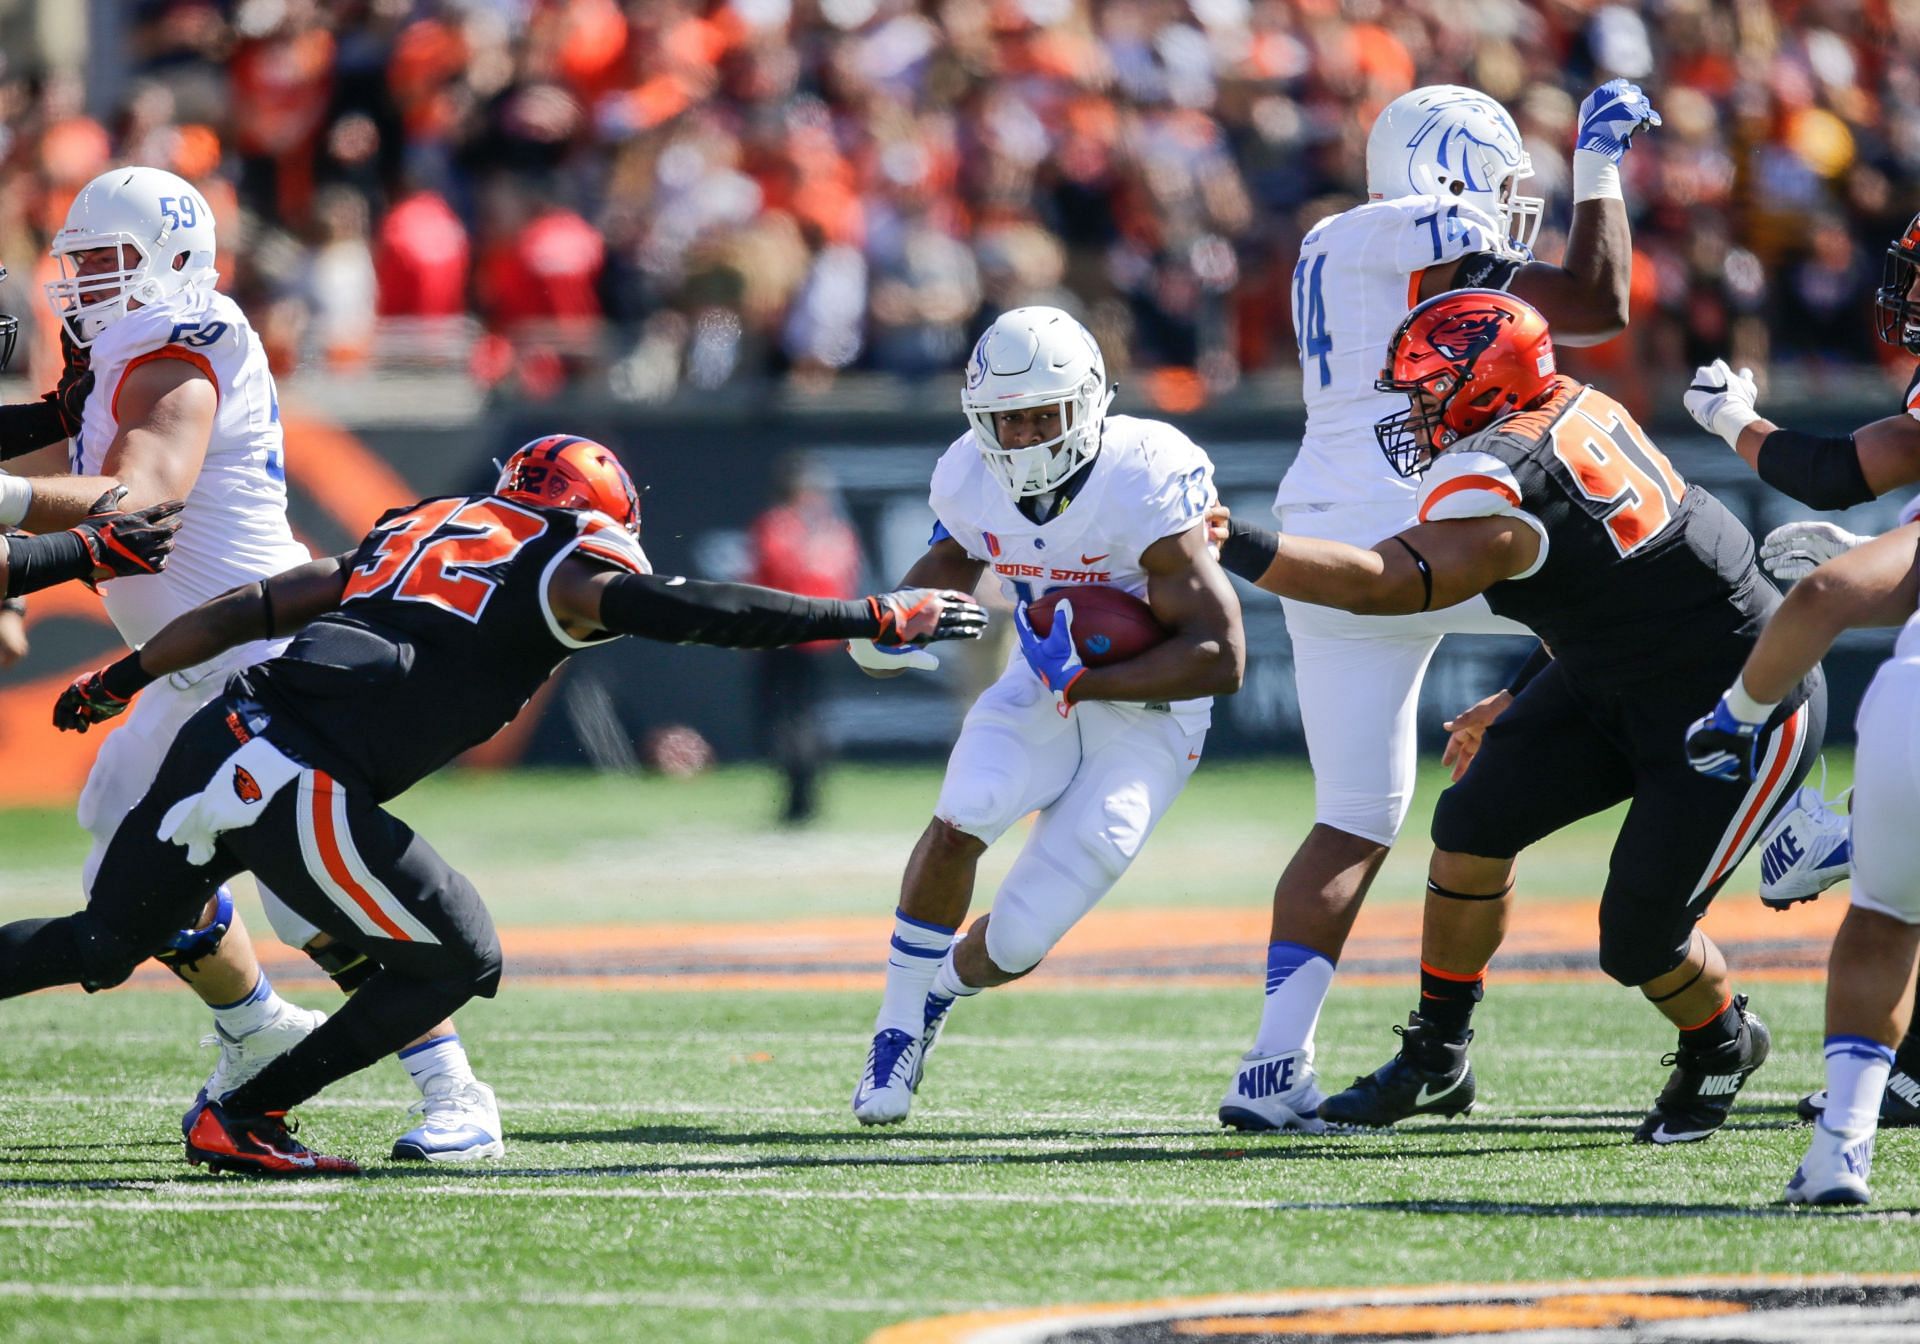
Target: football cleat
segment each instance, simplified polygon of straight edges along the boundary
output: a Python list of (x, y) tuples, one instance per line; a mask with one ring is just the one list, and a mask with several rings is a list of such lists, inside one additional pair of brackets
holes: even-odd
[(878, 1032), (873, 1039), (864, 1069), (853, 1096), (853, 1113), (861, 1125), (882, 1125), (898, 1123), (906, 1118), (923, 1071), (923, 1042), (927, 1036), (916, 1037), (895, 1027)]
[(1790, 1204), (1825, 1205), (1867, 1205), (1871, 1198), (1869, 1180), (1875, 1137), (1873, 1133), (1852, 1136), (1828, 1130), (1823, 1124), (1816, 1124), (1808, 1152), (1785, 1188), (1784, 1201)]
[(1312, 1066), (1312, 1050), (1304, 1049), (1264, 1056), (1251, 1051), (1244, 1055), (1217, 1112), (1221, 1125), (1243, 1131), (1286, 1131), (1319, 1134), (1326, 1128), (1316, 1112), (1325, 1099)]
[[(1920, 1127), (1920, 1080), (1896, 1065), (1889, 1076), (1880, 1104), (1879, 1123), (1880, 1128)], [(1811, 1123), (1819, 1121), (1827, 1105), (1827, 1091), (1822, 1089), (1800, 1099), (1795, 1108), (1801, 1120)]]
[(1762, 1021), (1746, 1009), (1747, 997), (1741, 994), (1733, 1000), (1741, 1023), (1735, 1040), (1702, 1052), (1684, 1047), (1663, 1057), (1662, 1064), (1674, 1068), (1668, 1082), (1635, 1133), (1634, 1141), (1658, 1144), (1693, 1142), (1708, 1138), (1725, 1122), (1737, 1095), (1751, 1074), (1765, 1062), (1770, 1050), (1770, 1033)]
[(1770, 908), (1785, 909), (1798, 902), (1816, 899), (1824, 890), (1849, 877), (1851, 861), (1850, 817), (1831, 808), (1814, 787), (1803, 786), (1763, 833), (1758, 845), (1761, 855), (1760, 900)]
[(422, 1100), (410, 1109), (422, 1115), (422, 1123), (397, 1139), (390, 1154), (394, 1159), (439, 1162), (465, 1162), (504, 1157), (502, 1127), (493, 1090), (486, 1083), (439, 1075), (424, 1080)]
[(229, 1111), (216, 1102), (201, 1101), (189, 1112), (186, 1123), (185, 1157), (191, 1165), (204, 1165), (214, 1174), (226, 1172), (271, 1177), (293, 1177), (358, 1174), (360, 1166), (346, 1158), (316, 1154), (294, 1138), (294, 1124), (283, 1111), (249, 1115)]
[(1415, 1012), (1404, 1027), (1396, 1025), (1392, 1030), (1404, 1040), (1400, 1053), (1369, 1076), (1358, 1077), (1350, 1088), (1327, 1098), (1319, 1108), (1319, 1117), (1329, 1127), (1383, 1128), (1415, 1115), (1456, 1116), (1470, 1112), (1476, 1097), (1476, 1080), (1466, 1052), (1473, 1033), (1456, 1042), (1441, 1039), (1432, 1024)]
[(256, 1077), (267, 1065), (305, 1038), (327, 1020), (327, 1013), (288, 1004), (284, 1010), (260, 1027), (239, 1037), (231, 1036), (216, 1021), (214, 1033), (202, 1038), (201, 1045), (218, 1044), (219, 1057), (197, 1100), (219, 1099)]

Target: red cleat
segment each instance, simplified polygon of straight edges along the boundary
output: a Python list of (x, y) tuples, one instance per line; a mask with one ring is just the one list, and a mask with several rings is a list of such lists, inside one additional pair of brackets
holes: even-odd
[(347, 1158), (315, 1154), (293, 1136), (293, 1129), (284, 1112), (249, 1115), (230, 1112), (217, 1103), (203, 1102), (189, 1115), (186, 1130), (185, 1157), (191, 1165), (206, 1165), (212, 1173), (230, 1172), (279, 1178), (324, 1175), (358, 1175), (360, 1166)]

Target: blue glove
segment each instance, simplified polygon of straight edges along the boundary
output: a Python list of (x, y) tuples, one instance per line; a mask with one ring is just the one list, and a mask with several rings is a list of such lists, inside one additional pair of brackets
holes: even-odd
[(1640, 88), (1624, 79), (1615, 79), (1604, 84), (1589, 94), (1580, 106), (1576, 150), (1594, 150), (1617, 164), (1630, 146), (1632, 136), (1641, 129), (1662, 125), (1662, 118)]
[(1016, 605), (1014, 619), (1022, 653), (1029, 665), (1053, 693), (1057, 712), (1064, 717), (1070, 714), (1072, 705), (1067, 696), (1070, 687), (1086, 670), (1072, 640), (1071, 626), (1072, 608), (1070, 599), (1059, 602), (1054, 611), (1053, 622), (1049, 635), (1043, 639), (1036, 634), (1027, 616), (1028, 603)]
[(1731, 708), (1724, 694), (1711, 713), (1695, 721), (1687, 730), (1686, 749), (1689, 762), (1696, 771), (1710, 777), (1733, 782), (1744, 781), (1752, 777), (1765, 723), (1744, 721)]

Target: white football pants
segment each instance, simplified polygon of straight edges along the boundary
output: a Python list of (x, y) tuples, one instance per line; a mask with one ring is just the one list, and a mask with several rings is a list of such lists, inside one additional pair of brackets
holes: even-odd
[(1857, 741), (1851, 820), (1852, 848), (1852, 903), (1909, 924), (1920, 923), (1920, 774), (1920, 658), (1894, 658), (1880, 667), (1862, 702), (1856, 721)]

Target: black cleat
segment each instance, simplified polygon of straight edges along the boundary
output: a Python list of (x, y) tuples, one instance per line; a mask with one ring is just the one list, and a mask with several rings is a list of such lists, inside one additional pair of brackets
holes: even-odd
[(1443, 1040), (1429, 1021), (1413, 1012), (1405, 1028), (1397, 1025), (1392, 1030), (1404, 1039), (1400, 1052), (1371, 1075), (1360, 1077), (1347, 1089), (1326, 1099), (1319, 1108), (1319, 1117), (1329, 1125), (1380, 1128), (1416, 1115), (1453, 1116), (1469, 1113), (1476, 1098), (1476, 1082), (1466, 1051), (1473, 1032), (1458, 1042)]
[(185, 1125), (185, 1157), (191, 1165), (204, 1165), (213, 1173), (233, 1173), (272, 1177), (296, 1177), (357, 1174), (361, 1168), (349, 1159), (314, 1153), (294, 1137), (294, 1125), (284, 1113), (244, 1114), (228, 1110), (219, 1103), (201, 1100), (189, 1113)]
[(1770, 1034), (1763, 1021), (1746, 1010), (1747, 996), (1739, 995), (1733, 1001), (1741, 1023), (1735, 1040), (1703, 1052), (1682, 1048), (1662, 1058), (1662, 1064), (1674, 1067), (1667, 1084), (1635, 1133), (1634, 1141), (1659, 1144), (1694, 1142), (1708, 1138), (1725, 1122), (1737, 1095), (1751, 1074), (1766, 1061), (1770, 1050)]
[[(1897, 1067), (1891, 1071), (1881, 1100), (1879, 1128), (1920, 1127), (1920, 1079)], [(1823, 1089), (1801, 1098), (1795, 1107), (1800, 1119), (1811, 1124), (1822, 1116), (1827, 1104), (1827, 1091)]]

